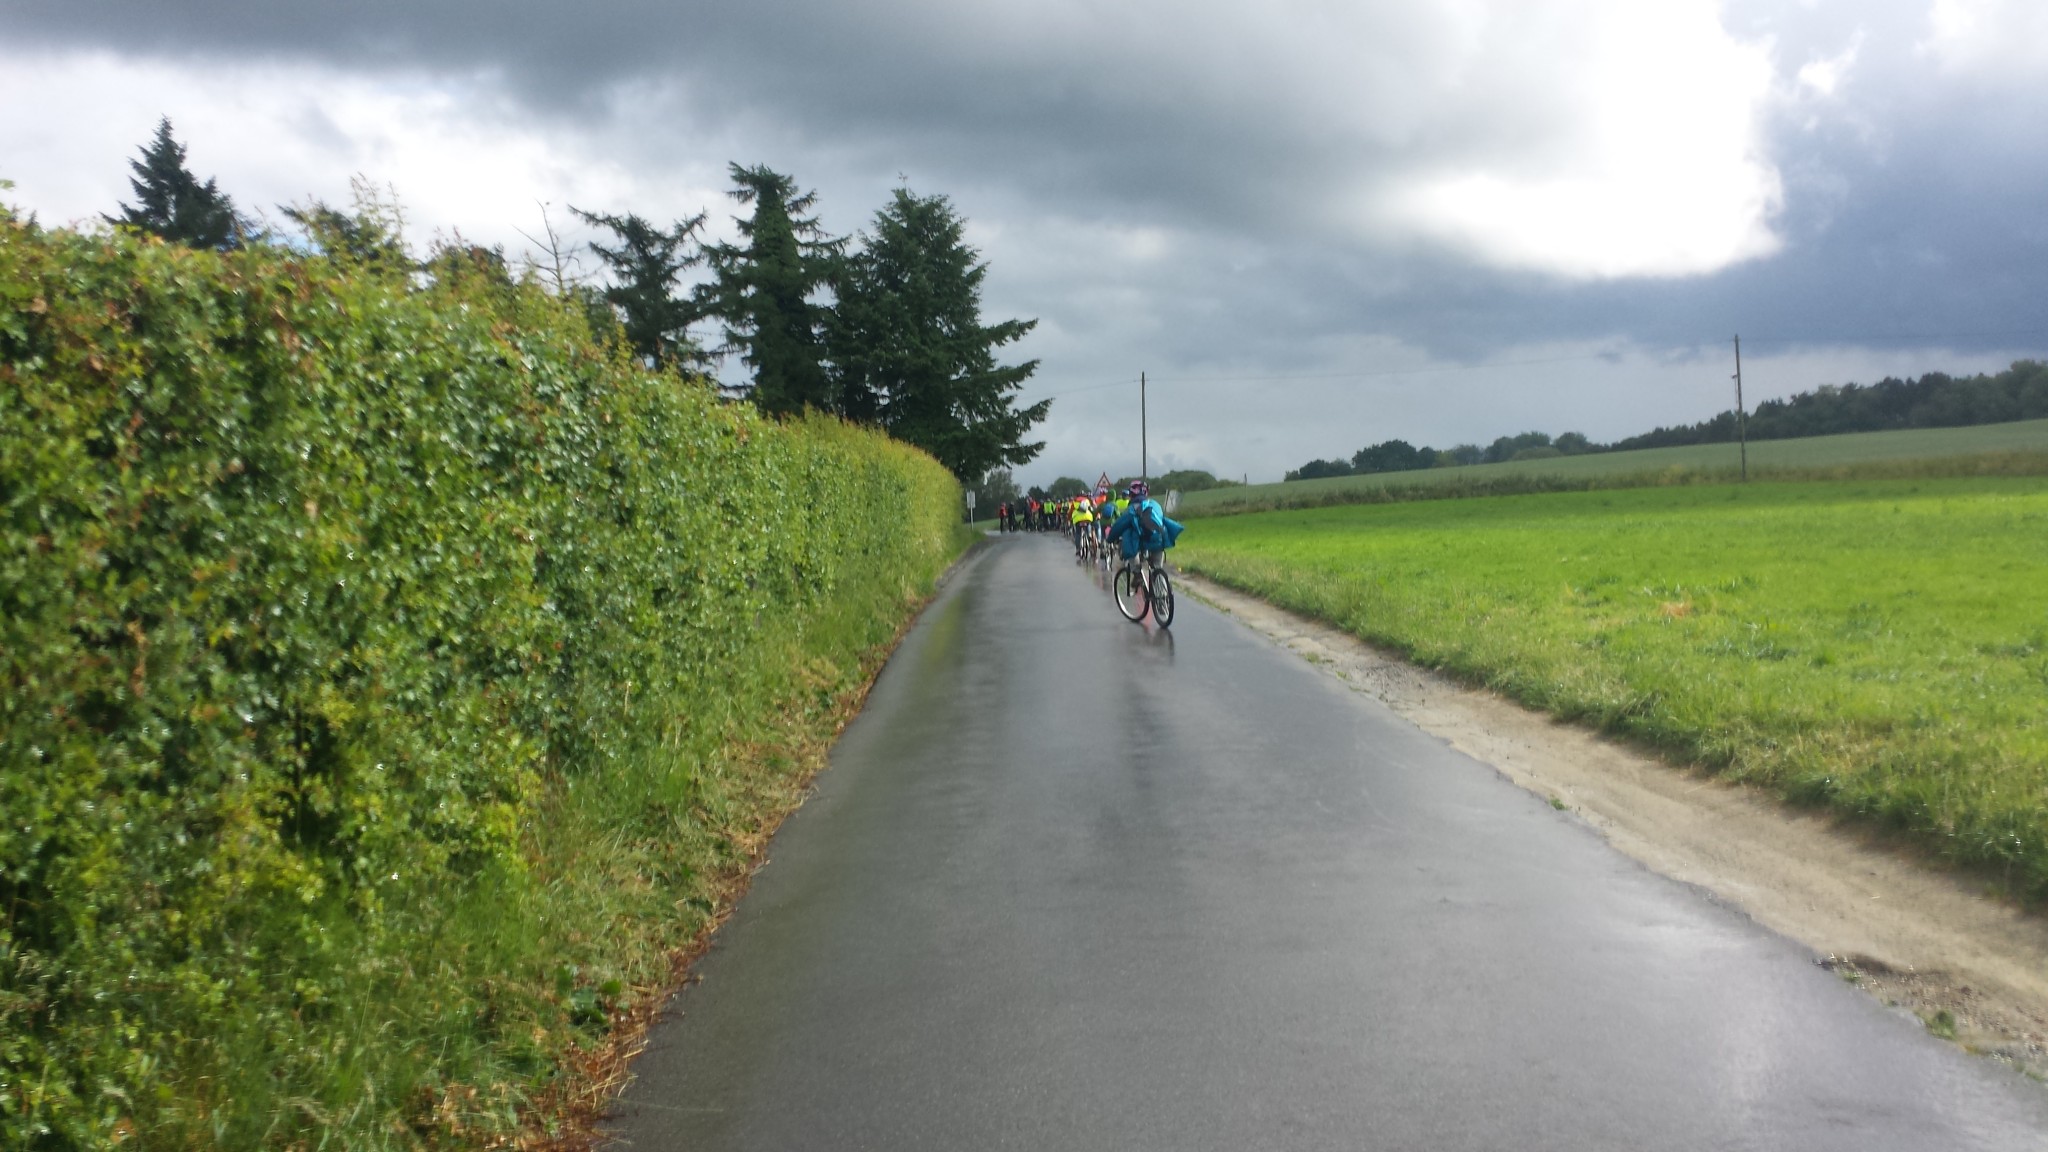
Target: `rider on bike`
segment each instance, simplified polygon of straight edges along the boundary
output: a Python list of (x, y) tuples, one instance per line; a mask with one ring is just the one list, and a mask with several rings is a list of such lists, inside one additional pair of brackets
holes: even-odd
[(1132, 482), (1127, 491), (1130, 503), (1109, 529), (1106, 540), (1120, 543), (1122, 557), (1127, 561), (1142, 553), (1156, 553), (1172, 547), (1183, 529), (1182, 525), (1168, 518), (1159, 503), (1149, 497), (1148, 485), (1141, 479)]

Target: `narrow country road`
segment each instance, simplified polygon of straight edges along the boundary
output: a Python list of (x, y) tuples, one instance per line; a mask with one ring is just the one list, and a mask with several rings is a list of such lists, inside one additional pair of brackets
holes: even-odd
[(1943, 1043), (1815, 965), (1802, 949), (1618, 855), (1586, 827), (1222, 615), (1185, 598), (1171, 634), (1129, 624), (1057, 539), (1006, 537), (972, 557), (902, 645), (808, 804), (778, 834), (769, 863), (655, 1033), (612, 1124), (634, 1150), (825, 1150), (1674, 1149), (2048, 1149), (2048, 1090)]

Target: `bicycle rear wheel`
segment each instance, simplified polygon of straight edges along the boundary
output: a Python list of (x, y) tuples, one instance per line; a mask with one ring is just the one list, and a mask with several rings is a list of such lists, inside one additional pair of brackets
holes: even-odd
[(1114, 598), (1121, 613), (1130, 621), (1137, 622), (1143, 619), (1149, 608), (1149, 596), (1141, 573), (1130, 566), (1118, 567), (1113, 583)]
[(1170, 627), (1174, 619), (1175, 602), (1170, 579), (1164, 568), (1155, 568), (1150, 571), (1150, 609), (1154, 620), (1161, 628)]

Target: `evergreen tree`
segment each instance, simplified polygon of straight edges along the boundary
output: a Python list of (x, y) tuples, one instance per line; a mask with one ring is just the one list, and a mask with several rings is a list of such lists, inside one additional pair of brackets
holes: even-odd
[(657, 365), (681, 364), (700, 367), (707, 361), (704, 352), (688, 338), (687, 328), (703, 314), (697, 302), (676, 293), (680, 273), (704, 260), (703, 250), (691, 251), (692, 241), (707, 219), (705, 213), (677, 222), (665, 232), (631, 212), (623, 216), (588, 212), (571, 207), (573, 212), (587, 223), (609, 229), (620, 241), (614, 248), (594, 242), (588, 246), (609, 268), (613, 282), (603, 290), (603, 298), (623, 316), (623, 331), (631, 347)]
[(186, 149), (174, 139), (168, 117), (161, 119), (153, 139), (130, 164), (133, 174), (130, 183), (138, 203), (132, 206), (123, 203), (120, 215), (104, 217), (108, 222), (153, 233), (170, 242), (203, 249), (229, 250), (239, 245), (245, 229), (228, 196), (219, 190), (213, 178), (202, 184), (186, 166)]
[(829, 338), (841, 410), (852, 418), (877, 419), (894, 436), (927, 450), (968, 483), (1000, 465), (1027, 463), (1043, 449), (1043, 443), (1023, 443), (1023, 436), (1047, 415), (1049, 399), (1019, 410), (1014, 395), (1037, 368), (1036, 359), (1012, 366), (998, 366), (994, 350), (1024, 336), (1037, 322), (1013, 320), (986, 327), (980, 318), (980, 289), (988, 268), (963, 240), (964, 222), (944, 196), (920, 197), (901, 187), (877, 216), (861, 251), (841, 261)]
[(799, 193), (793, 180), (764, 166), (745, 167), (735, 163), (729, 168), (736, 187), (730, 194), (738, 203), (753, 205), (753, 217), (736, 221), (745, 243), (710, 245), (705, 249), (716, 278), (699, 297), (707, 311), (725, 321), (729, 350), (738, 350), (754, 375), (748, 390), (757, 405), (768, 413), (794, 413), (809, 407), (848, 414), (834, 395), (823, 364), (822, 328), (826, 311), (811, 300), (815, 292), (829, 280), (844, 243), (826, 236), (815, 218), (803, 215), (815, 205), (815, 193)]

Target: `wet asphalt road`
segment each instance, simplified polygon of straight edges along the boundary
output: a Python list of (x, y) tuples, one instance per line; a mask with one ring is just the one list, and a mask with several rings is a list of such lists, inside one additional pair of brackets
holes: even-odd
[(1811, 955), (1689, 889), (1628, 862), (1583, 825), (1218, 613), (1185, 598), (1171, 634), (1129, 624), (1056, 539), (1008, 537), (973, 556), (892, 659), (811, 800), (777, 836), (769, 863), (657, 1030), (613, 1123), (633, 1149), (1163, 1149), (2048, 1149), (2048, 1090), (1945, 1044), (1813, 964)]

